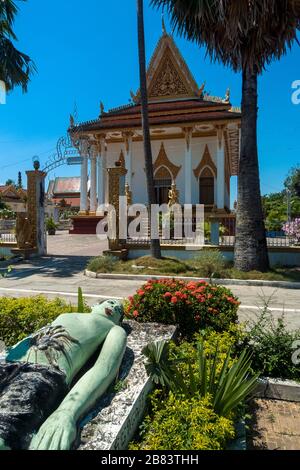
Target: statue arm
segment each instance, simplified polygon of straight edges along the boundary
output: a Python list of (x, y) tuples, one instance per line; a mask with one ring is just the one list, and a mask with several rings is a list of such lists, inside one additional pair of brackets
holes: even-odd
[(126, 347), (127, 339), (126, 332), (120, 326), (115, 326), (110, 331), (104, 343), (98, 359), (95, 364), (76, 384), (71, 390), (59, 407), (42, 426), (38, 433), (33, 439), (30, 448), (36, 450), (65, 450), (70, 449), (76, 437), (76, 426), (78, 421), (96, 402), (105, 392), (116, 377), (122, 361)]

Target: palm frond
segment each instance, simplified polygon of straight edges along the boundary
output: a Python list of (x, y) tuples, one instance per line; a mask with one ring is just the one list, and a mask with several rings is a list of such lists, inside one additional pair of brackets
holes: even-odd
[(287, 53), (297, 39), (297, 33), (300, 29), (300, 0), (217, 0), (193, 0), (189, 1), (181, 0), (151, 0), (151, 4), (156, 7), (162, 7), (169, 13), (172, 26), (180, 35), (205, 47), (209, 56), (214, 60), (230, 66), (236, 71), (245, 69), (262, 71), (269, 63)]

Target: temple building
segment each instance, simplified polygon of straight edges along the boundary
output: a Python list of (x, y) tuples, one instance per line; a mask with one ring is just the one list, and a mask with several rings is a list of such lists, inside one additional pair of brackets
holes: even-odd
[(74, 209), (79, 211), (80, 207), (81, 177), (58, 177), (51, 181), (50, 179), (47, 194), (47, 198), (55, 205), (68, 208)]
[[(233, 107), (230, 101), (230, 91), (224, 89), (224, 98), (209, 96), (205, 90), (205, 84), (198, 85), (171, 36), (164, 31), (153, 54), (147, 73), (147, 81), (149, 104), (149, 114), (155, 183), (156, 198), (160, 204), (169, 202), (169, 191), (172, 185), (178, 192), (178, 199), (181, 204), (204, 204), (206, 213), (216, 211), (221, 215), (230, 213), (230, 177), (237, 175), (240, 149), (240, 132), (241, 114), (240, 109)], [(84, 230), (88, 231), (86, 217), (90, 218), (91, 223), (90, 230), (94, 233), (94, 224), (98, 205), (108, 201), (108, 169), (114, 167), (116, 161), (124, 160), (127, 171), (126, 180), (127, 188), (131, 193), (133, 203), (147, 204), (147, 193), (143, 143), (140, 95), (138, 90), (136, 93), (131, 92), (131, 104), (107, 111), (102, 103), (100, 115), (97, 119), (78, 124), (71, 118), (70, 136), (74, 140), (78, 139), (86, 143), (81, 148), (82, 161), (81, 166), (81, 192), (80, 209)], [(80, 220), (75, 220), (75, 233), (80, 233)], [(88, 177), (90, 173), (90, 187), (88, 187)]]

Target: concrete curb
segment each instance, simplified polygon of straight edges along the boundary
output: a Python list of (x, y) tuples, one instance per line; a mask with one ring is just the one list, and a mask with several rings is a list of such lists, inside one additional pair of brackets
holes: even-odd
[[(142, 282), (149, 280), (171, 279), (175, 279), (187, 281), (197, 281), (202, 280), (210, 282), (210, 279), (198, 277), (171, 276), (153, 275), (118, 274), (106, 273), (97, 273), (85, 270), (85, 276), (90, 278), (97, 279), (141, 281)], [(290, 289), (300, 289), (300, 282), (273, 281), (253, 280), (222, 279), (213, 279), (214, 284), (222, 285), (226, 286), (227, 285), (252, 286), (261, 287), (268, 287)]]
[(258, 386), (254, 394), (255, 398), (264, 398), (269, 399), (287, 401), (300, 403), (300, 383), (292, 381), (268, 378), (263, 378), (259, 380)]

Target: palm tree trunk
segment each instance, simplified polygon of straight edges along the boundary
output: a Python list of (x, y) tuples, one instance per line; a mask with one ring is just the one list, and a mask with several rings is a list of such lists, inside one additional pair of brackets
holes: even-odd
[(241, 150), (238, 183), (238, 197), (237, 222), (235, 248), (235, 267), (242, 271), (258, 270), (263, 272), (269, 270), (269, 263), (261, 196), (258, 158), (257, 139), (257, 128), (258, 98), (257, 94), (258, 76), (257, 71), (244, 70), (243, 75), (242, 121), (241, 130)]
[[(144, 151), (146, 172), (148, 199), (149, 209), (151, 213), (152, 205), (156, 205), (156, 200), (154, 182), (153, 162), (151, 144), (149, 123), (148, 102), (146, 71), (145, 41), (144, 24), (144, 17), (143, 0), (137, 0), (138, 33), (139, 62), (140, 74), (140, 88), (141, 96), (142, 118), (142, 122), (144, 142)], [(152, 239), (151, 235), (151, 255), (155, 258), (160, 259), (161, 257), (160, 239)]]

